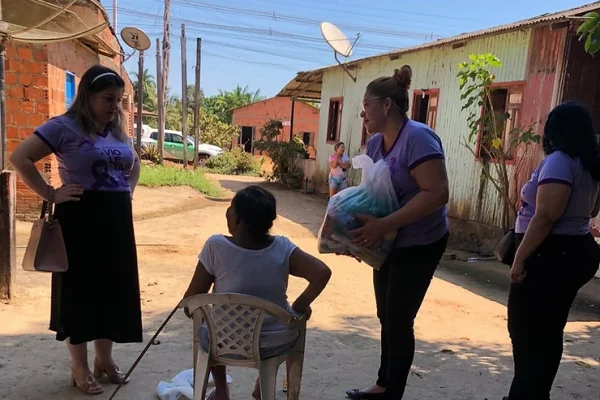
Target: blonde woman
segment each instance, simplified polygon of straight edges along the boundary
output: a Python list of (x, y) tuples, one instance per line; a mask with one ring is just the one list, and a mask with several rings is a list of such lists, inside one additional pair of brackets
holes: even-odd
[[(50, 329), (56, 332), (56, 340), (67, 342), (72, 361), (71, 383), (87, 395), (101, 394), (104, 390), (97, 379), (104, 378), (115, 385), (123, 382), (125, 374), (117, 367), (112, 356), (113, 342), (121, 343), (142, 342), (142, 331), (137, 259), (132, 217), (131, 198), (140, 174), (140, 163), (129, 142), (124, 125), (125, 121), (120, 105), (125, 83), (117, 73), (103, 66), (93, 66), (82, 76), (75, 101), (65, 114), (51, 119), (41, 126), (15, 150), (11, 157), (11, 162), (25, 184), (41, 197), (56, 204), (55, 216), (61, 225), (68, 256), (69, 268), (67, 272), (52, 275), (52, 288)], [(56, 154), (59, 164), (59, 173), (63, 186), (54, 188), (46, 183), (34, 164), (52, 153)], [(88, 364), (87, 342), (93, 342), (95, 347), (94, 370), (93, 375)]]

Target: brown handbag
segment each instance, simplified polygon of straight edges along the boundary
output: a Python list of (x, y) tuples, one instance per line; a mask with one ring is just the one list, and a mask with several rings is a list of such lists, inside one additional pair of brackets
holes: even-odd
[(68, 267), (68, 260), (62, 230), (58, 220), (54, 220), (54, 215), (53, 192), (48, 202), (44, 201), (42, 205), (42, 209), (40, 219), (33, 224), (29, 240), (23, 260), (22, 266), (24, 270), (55, 273), (59, 273), (67, 271)]
[(517, 248), (516, 241), (516, 236), (514, 228), (508, 231), (498, 243), (494, 249), (494, 254), (498, 260), (500, 262), (507, 265), (512, 266), (516, 253)]

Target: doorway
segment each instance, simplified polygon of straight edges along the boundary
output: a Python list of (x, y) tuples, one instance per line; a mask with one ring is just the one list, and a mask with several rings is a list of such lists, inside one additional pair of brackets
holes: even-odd
[(252, 145), (253, 139), (254, 127), (248, 126), (242, 126), (241, 130), (240, 145), (243, 149), (244, 151), (248, 153), (252, 153)]

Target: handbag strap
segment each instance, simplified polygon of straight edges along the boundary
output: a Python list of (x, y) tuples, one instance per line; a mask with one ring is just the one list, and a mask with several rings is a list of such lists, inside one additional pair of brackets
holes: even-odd
[(49, 186), (48, 191), (48, 201), (44, 200), (42, 204), (40, 219), (46, 219), (47, 216), (48, 221), (52, 221), (54, 218), (54, 196), (55, 192), (54, 188), (53, 188)]

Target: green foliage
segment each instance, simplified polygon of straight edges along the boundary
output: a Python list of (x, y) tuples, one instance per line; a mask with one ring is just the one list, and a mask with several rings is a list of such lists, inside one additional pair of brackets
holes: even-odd
[(201, 170), (188, 170), (156, 165), (146, 165), (142, 164), (139, 182), (141, 186), (151, 187), (178, 186), (189, 186), (198, 191), (206, 195), (215, 197), (222, 195), (222, 189), (213, 181), (207, 178)]
[(232, 125), (222, 122), (216, 115), (204, 112), (200, 116), (200, 142), (214, 145), (223, 148), (230, 148), (232, 142), (239, 134), (239, 129), (236, 125)]
[(210, 172), (226, 175), (258, 175), (260, 171), (260, 166), (258, 161), (249, 153), (244, 152), (240, 148), (236, 148), (233, 150), (222, 154), (216, 157), (211, 157), (206, 161), (205, 166)]
[(591, 12), (584, 15), (585, 21), (579, 28), (577, 31), (581, 41), (585, 40), (584, 44), (584, 48), (586, 52), (593, 56), (600, 51), (600, 14), (597, 12)]
[(264, 99), (259, 90), (252, 92), (248, 90), (248, 86), (242, 87), (238, 85), (233, 91), (224, 91), (220, 90), (218, 95), (208, 97), (203, 99), (203, 110), (218, 117), (223, 123), (232, 124), (232, 109), (256, 102)]
[[(482, 158), (484, 178), (490, 181), (499, 193), (504, 202), (503, 227), (508, 228), (512, 217), (516, 212), (515, 203), (510, 200), (510, 184), (506, 162), (513, 159), (516, 149), (521, 145), (527, 146), (532, 143), (539, 143), (542, 139), (531, 126), (524, 129), (516, 127), (507, 132), (507, 125), (516, 126), (511, 120), (511, 113), (495, 110), (493, 98), (494, 92), (493, 83), (497, 77), (490, 70), (502, 68), (502, 62), (491, 53), (469, 55), (469, 62), (463, 62), (458, 65), (459, 71), (457, 75), (461, 92), (462, 111), (468, 111), (467, 124), (469, 131), (464, 145), (476, 156)], [(520, 162), (515, 165), (514, 173), (519, 174)], [(490, 171), (490, 161), (494, 172)]]
[(141, 159), (150, 161), (153, 163), (158, 163), (159, 161), (159, 154), (158, 147), (153, 143), (149, 143), (151, 144), (144, 145), (142, 146), (141, 153)]
[(257, 150), (266, 152), (273, 162), (273, 175), (269, 180), (275, 180), (292, 189), (300, 188), (304, 177), (304, 173), (297, 161), (301, 158), (306, 158), (307, 152), (303, 142), (297, 136), (291, 141), (279, 141), (280, 135), (283, 128), (281, 121), (275, 120), (271, 120), (260, 130), (261, 140), (254, 143)]

